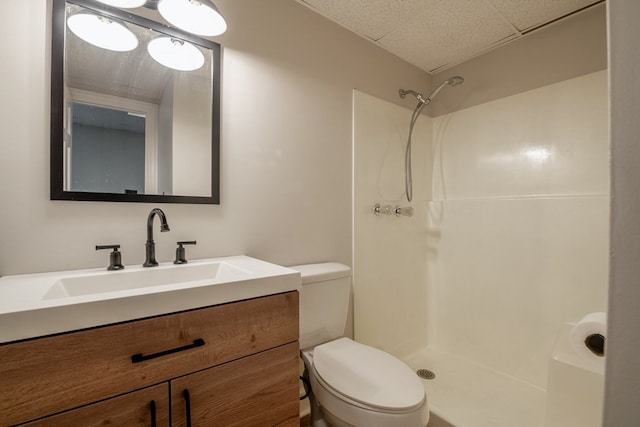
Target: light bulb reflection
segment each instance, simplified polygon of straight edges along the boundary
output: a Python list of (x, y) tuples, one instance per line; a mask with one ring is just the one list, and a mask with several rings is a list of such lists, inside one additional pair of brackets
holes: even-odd
[(523, 153), (526, 159), (539, 163), (542, 163), (546, 161), (551, 157), (552, 153), (549, 149), (542, 147), (530, 147), (523, 150)]
[(105, 17), (87, 13), (79, 13), (68, 18), (67, 23), (70, 30), (84, 41), (101, 48), (121, 52), (130, 51), (134, 49), (138, 46), (138, 42), (137, 38), (124, 24)]
[(150, 55), (158, 62), (166, 67), (181, 71), (191, 71), (196, 70), (202, 67), (204, 63), (204, 56), (198, 48), (187, 42), (169, 37), (160, 37), (149, 42), (147, 49)]
[(146, 2), (146, 0), (97, 0), (100, 2), (112, 6), (120, 8), (135, 8), (143, 6)]
[(158, 10), (164, 19), (173, 25), (183, 30), (202, 36), (216, 36), (225, 32), (227, 28), (226, 22), (213, 3), (207, 0), (161, 0), (158, 4)]

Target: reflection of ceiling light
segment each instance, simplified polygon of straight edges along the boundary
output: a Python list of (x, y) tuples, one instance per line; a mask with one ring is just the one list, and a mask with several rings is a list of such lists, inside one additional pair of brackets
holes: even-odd
[(148, 1), (146, 0), (97, 0), (103, 3), (112, 6), (122, 8), (134, 8), (142, 6)]
[(158, 10), (162, 16), (170, 23), (183, 30), (202, 36), (216, 36), (225, 32), (227, 28), (226, 22), (214, 4), (208, 0), (160, 0), (158, 4)]
[(79, 13), (68, 18), (68, 26), (71, 31), (79, 37), (89, 43), (102, 48), (114, 51), (129, 51), (134, 49), (138, 46), (138, 41), (136, 37), (123, 23), (101, 16), (85, 13)]
[(552, 153), (549, 149), (542, 147), (530, 147), (523, 150), (523, 154), (529, 159), (533, 161), (541, 163), (547, 161), (551, 157)]
[(165, 66), (176, 70), (185, 71), (190, 71), (198, 69), (204, 64), (204, 55), (193, 45), (187, 42), (177, 39), (169, 37), (160, 37), (149, 42), (147, 49), (149, 53), (156, 61)]

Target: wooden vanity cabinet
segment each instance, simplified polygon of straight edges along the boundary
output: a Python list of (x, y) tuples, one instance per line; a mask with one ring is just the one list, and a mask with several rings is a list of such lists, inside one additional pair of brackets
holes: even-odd
[(184, 389), (190, 394), (191, 426), (208, 426), (295, 425), (298, 421), (298, 292), (285, 293), (100, 327), (0, 345), (0, 427), (32, 422), (29, 426), (151, 425), (149, 403), (154, 399), (156, 406), (156, 426), (186, 425), (186, 419), (177, 416), (186, 413)]

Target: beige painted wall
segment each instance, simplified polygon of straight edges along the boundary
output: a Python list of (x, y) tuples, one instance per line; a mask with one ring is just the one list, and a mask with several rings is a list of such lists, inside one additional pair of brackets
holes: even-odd
[[(351, 264), (351, 144), (352, 91), (354, 87), (398, 103), (397, 90), (402, 85), (418, 87), (429, 83), (428, 75), (292, 1), (288, 0), (217, 0), (217, 4), (228, 20), (229, 32), (217, 39), (223, 44), (221, 174), (221, 206), (163, 205), (172, 232), (155, 234), (159, 261), (173, 260), (176, 241), (196, 239), (199, 245), (188, 250), (191, 258), (244, 254), (287, 265), (331, 260)], [(1, 38), (20, 42), (4, 44), (0, 84), (0, 124), (3, 130), (0, 160), (0, 193), (3, 201), (0, 211), (0, 275), (106, 266), (109, 254), (94, 251), (95, 244), (121, 243), (124, 264), (138, 264), (144, 261), (145, 223), (152, 204), (49, 201), (49, 59), (50, 27), (45, 0), (28, 0), (13, 2), (2, 10), (0, 30)]]

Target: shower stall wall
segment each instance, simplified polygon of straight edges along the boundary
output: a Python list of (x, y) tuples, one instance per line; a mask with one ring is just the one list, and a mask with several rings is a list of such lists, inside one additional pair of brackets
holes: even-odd
[(415, 201), (416, 215), (406, 222), (404, 218), (382, 218), (369, 214), (369, 206), (379, 201), (378, 183), (390, 178), (380, 166), (388, 163), (394, 136), (382, 129), (395, 127), (397, 110), (404, 110), (404, 128), (411, 111), (359, 93), (354, 94), (354, 331), (356, 340), (379, 347), (404, 359), (413, 367), (435, 370), (436, 379), (425, 382), (433, 412), (457, 426), (544, 426), (548, 368), (556, 339), (566, 323), (576, 322), (589, 312), (606, 311), (607, 295), (609, 186), (607, 116), (607, 73), (601, 71), (493, 101), (433, 119), (421, 116), (422, 135), (414, 135), (414, 148), (421, 147), (424, 157), (414, 152), (414, 185), (422, 186)]
[(414, 209), (414, 216), (375, 215), (373, 208), (375, 204), (404, 207), (409, 205), (405, 197), (405, 151), (411, 111), (354, 90), (354, 239), (354, 292), (354, 316), (355, 334), (369, 344), (399, 356), (427, 345), (427, 270), (425, 255), (427, 241), (426, 212), (428, 201), (431, 197), (431, 119), (422, 115), (413, 128), (413, 144), (414, 196), (411, 205)]

